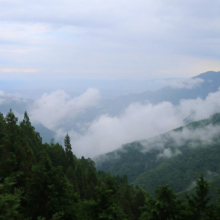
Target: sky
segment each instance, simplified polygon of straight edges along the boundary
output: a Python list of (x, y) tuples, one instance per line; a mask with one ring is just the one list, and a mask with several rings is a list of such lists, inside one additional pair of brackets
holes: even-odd
[(191, 77), (210, 70), (220, 71), (220, 15), (219, 11), (220, 1), (216, 0), (187, 0), (183, 1), (159, 0), (125, 0), (73, 0), (52, 0), (40, 0), (36, 1), (30, 0), (0, 0), (0, 80), (67, 80), (74, 79), (115, 80), (119, 79), (144, 80), (172, 77), (176, 78)]

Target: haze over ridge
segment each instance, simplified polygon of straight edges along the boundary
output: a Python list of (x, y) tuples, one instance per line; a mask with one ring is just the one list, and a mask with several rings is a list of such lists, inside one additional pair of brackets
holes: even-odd
[[(123, 144), (137, 140), (149, 138), (168, 131), (180, 126), (188, 122), (205, 118), (219, 111), (219, 98), (220, 94), (218, 87), (220, 80), (220, 76), (219, 72), (209, 72), (199, 75), (195, 78), (183, 80), (170, 81), (170, 85), (157, 91), (119, 97), (114, 100), (103, 100), (98, 90), (93, 88), (89, 89), (83, 94), (73, 98), (61, 89), (50, 93), (46, 93), (40, 98), (30, 101), (12, 97), (12, 102), (23, 107), (20, 110), (20, 118), (22, 118), (23, 110), (27, 110), (31, 119), (34, 124), (40, 123), (47, 128), (55, 132), (55, 139), (61, 143), (68, 132), (72, 141), (73, 150), (76, 155), (83, 155), (91, 157), (117, 149)], [(1, 106), (5, 108), (10, 105), (10, 95), (1, 92), (2, 100)]]

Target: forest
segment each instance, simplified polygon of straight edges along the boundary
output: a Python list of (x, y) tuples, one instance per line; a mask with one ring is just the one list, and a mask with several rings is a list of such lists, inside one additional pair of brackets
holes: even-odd
[[(142, 220), (147, 219), (151, 220), (210, 219), (220, 219), (220, 190), (216, 187), (215, 192), (216, 197), (213, 199), (210, 193), (210, 184), (203, 175), (197, 174), (197, 178), (194, 190), (178, 195), (167, 183), (154, 188), (155, 194), (148, 192), (147, 185), (145, 187), (140, 184), (130, 184), (126, 175), (112, 175), (108, 172), (96, 170), (95, 162), (89, 158), (77, 158), (72, 149), (70, 137), (67, 133), (64, 140), (64, 146), (57, 143), (52, 139), (50, 143), (42, 143), (42, 139), (39, 134), (31, 124), (26, 111), (23, 119), (20, 123), (11, 109), (7, 115), (0, 114), (0, 219), (15, 220), (101, 220)], [(179, 183), (177, 176), (185, 174), (181, 173), (176, 176), (169, 176), (173, 181)], [(147, 179), (152, 183), (157, 180), (152, 179)], [(148, 175), (148, 178), (154, 178), (156, 177)]]

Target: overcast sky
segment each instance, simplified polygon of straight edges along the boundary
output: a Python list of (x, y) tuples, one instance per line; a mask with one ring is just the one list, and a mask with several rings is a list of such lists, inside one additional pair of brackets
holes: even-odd
[(58, 0), (0, 0), (0, 80), (11, 79), (59, 79), (84, 79), (144, 79), (172, 77), (190, 77), (209, 70), (220, 71), (220, 0), (186, 0), (182, 1), (164, 0), (104, 0)]

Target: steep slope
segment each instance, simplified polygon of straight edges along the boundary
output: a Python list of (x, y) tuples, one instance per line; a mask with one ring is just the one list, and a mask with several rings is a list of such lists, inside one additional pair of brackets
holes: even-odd
[(121, 149), (96, 158), (97, 168), (115, 175), (128, 175), (128, 180), (132, 183), (140, 186), (151, 193), (159, 186), (167, 183), (178, 192), (184, 191), (193, 186), (193, 181), (197, 178), (200, 173), (204, 173), (210, 179), (214, 177), (217, 178), (220, 173), (220, 113), (218, 113), (208, 119), (194, 122), (184, 127), (181, 127), (165, 134), (150, 139), (124, 145)]

